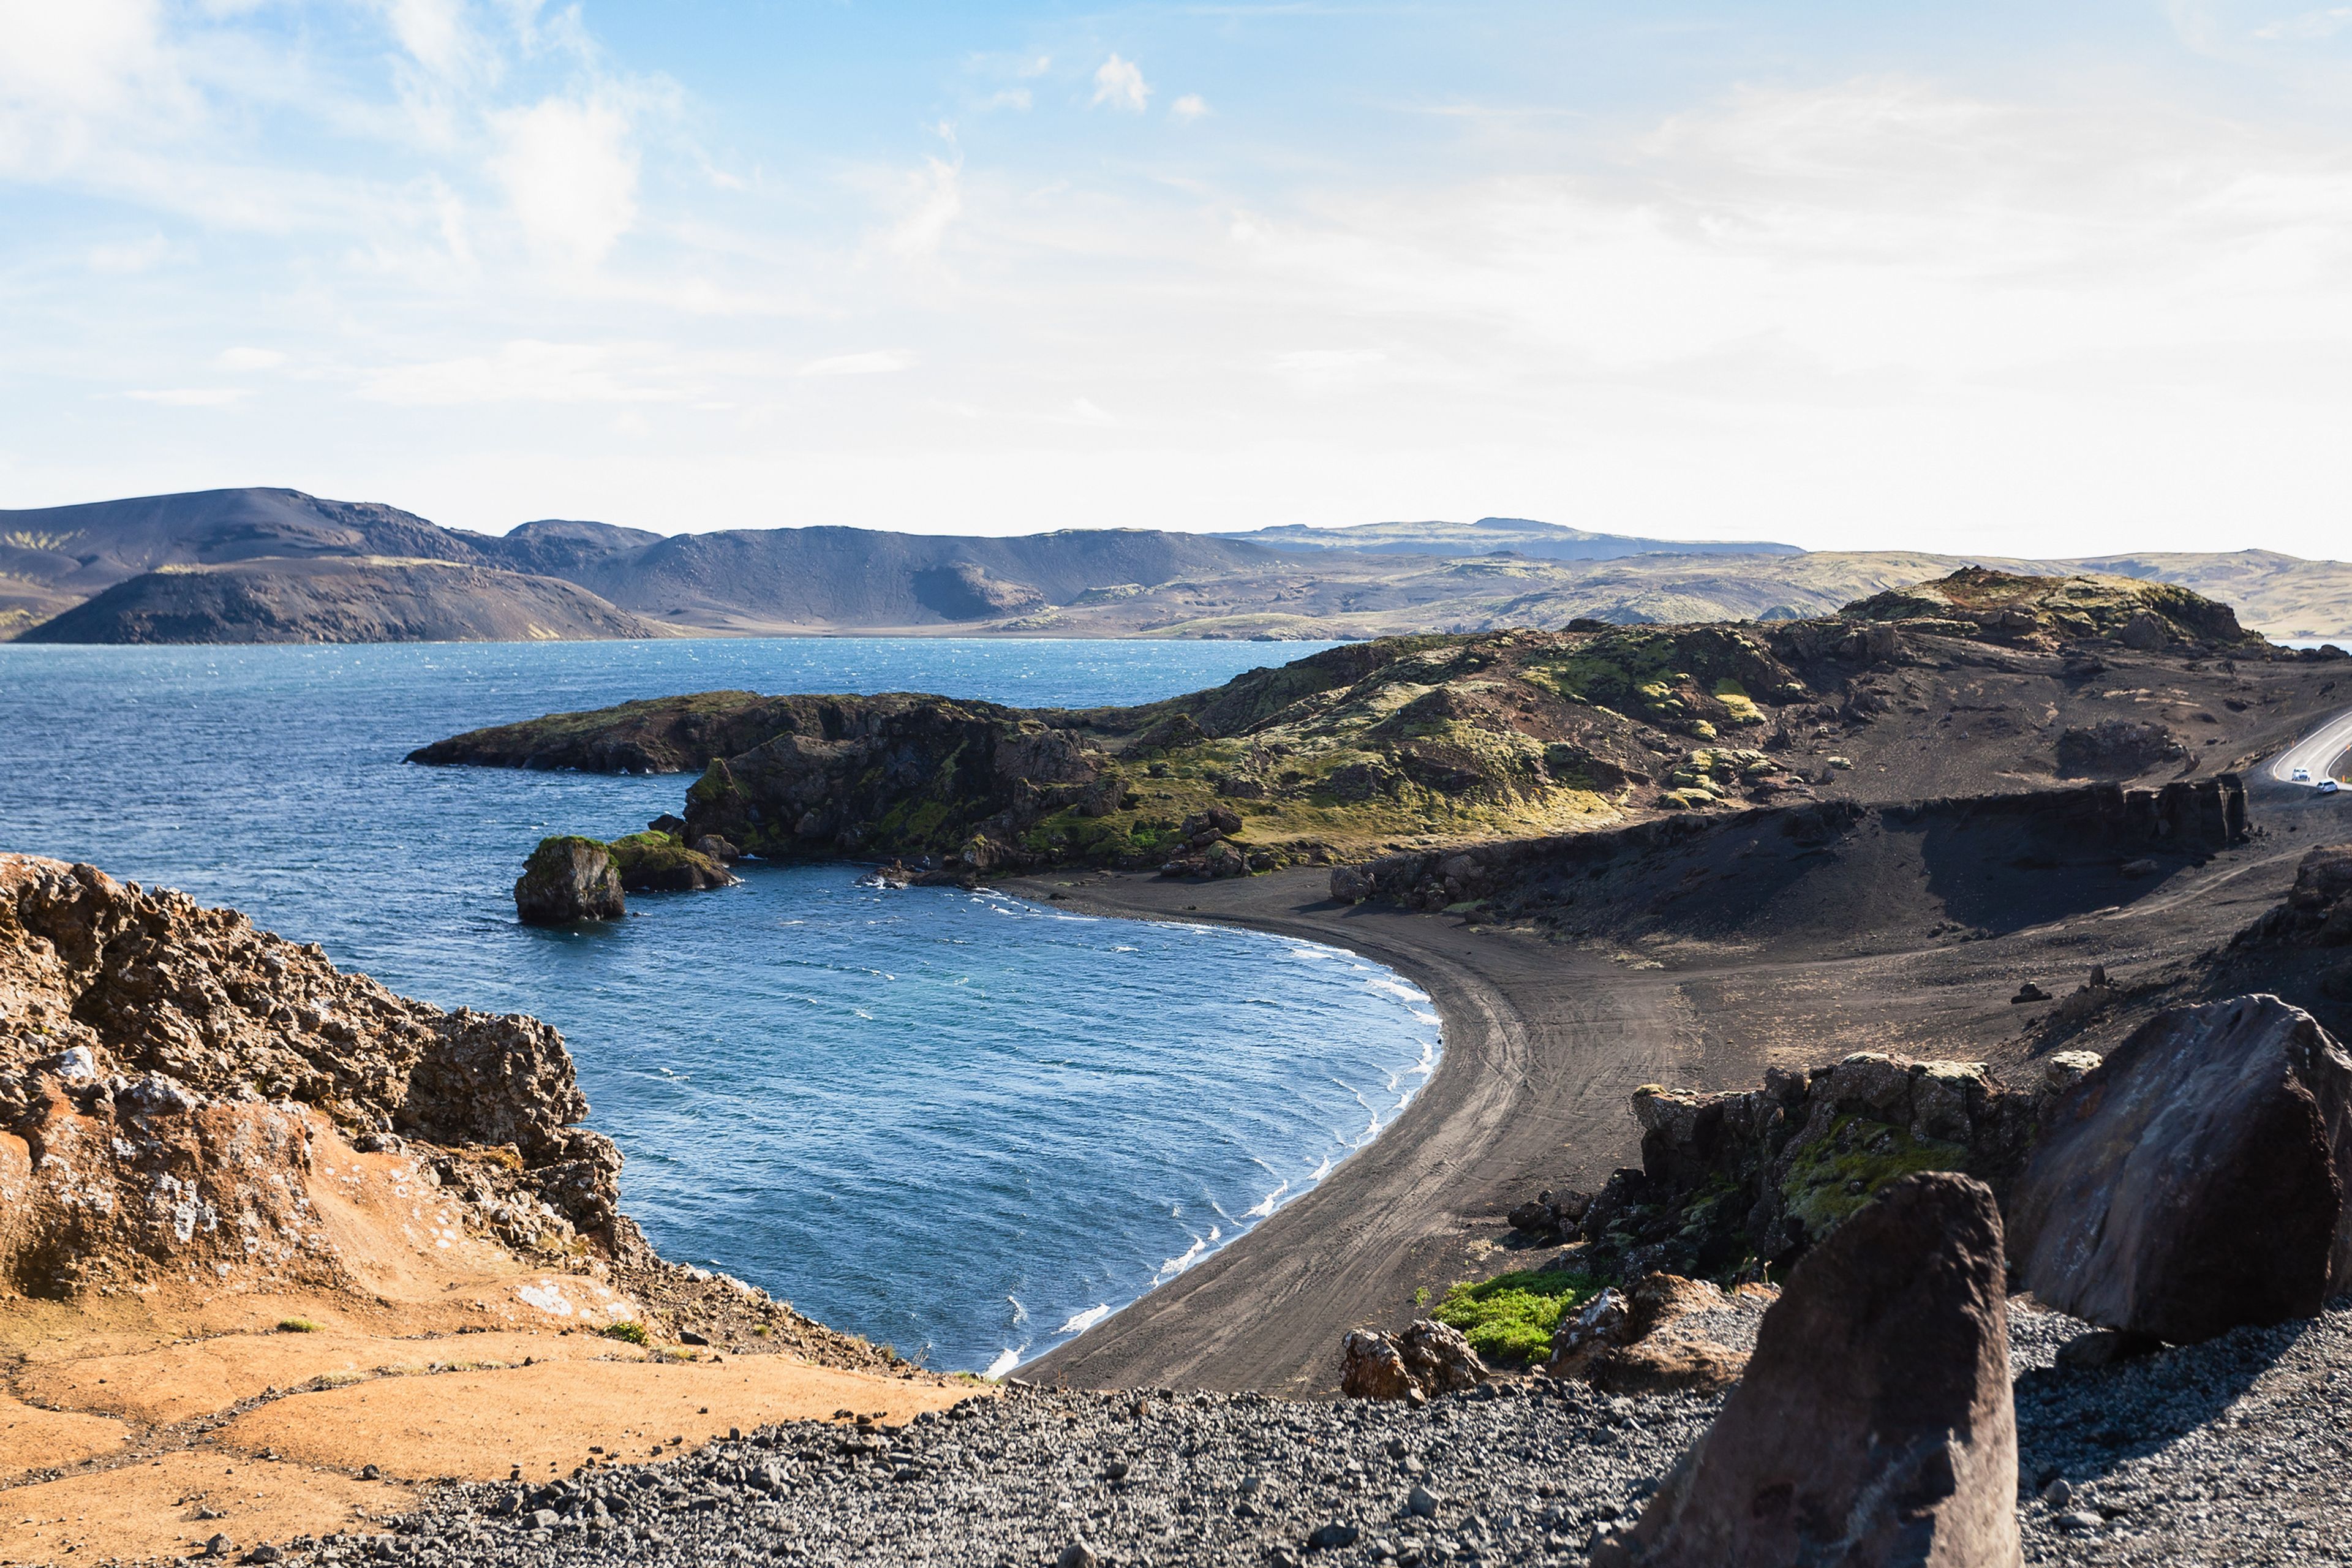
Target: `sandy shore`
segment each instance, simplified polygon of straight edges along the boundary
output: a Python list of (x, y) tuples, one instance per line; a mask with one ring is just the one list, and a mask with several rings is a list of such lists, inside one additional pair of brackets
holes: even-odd
[[(1413, 1317), (1415, 1290), (1441, 1291), (1492, 1246), (1506, 1209), (1562, 1178), (1590, 1185), (1635, 1157), (1637, 1135), (1626, 1107), (1631, 1090), (1646, 1082), (1696, 1082), (1702, 1044), (1674, 988), (1591, 954), (1440, 917), (1329, 901), (1327, 871), (1300, 870), (1203, 885), (1129, 874), (1029, 879), (1006, 889), (1092, 912), (1232, 923), (1347, 948), (1400, 972), (1428, 992), (1441, 1016), (1444, 1053), (1432, 1080), (1395, 1122), (1319, 1184), (1213, 1257), (1024, 1369), (1022, 1376), (1078, 1387), (1173, 1386), (1311, 1395), (1337, 1388), (1339, 1335), (1350, 1325), (1398, 1326)], [(1706, 1062), (1715, 1075), (1746, 1069), (1719, 1048)]]
[(1734, 942), (1666, 935), (1626, 952), (1377, 905), (1341, 906), (1328, 899), (1328, 873), (1305, 869), (1205, 884), (1129, 875), (1072, 873), (1007, 883), (1008, 890), (1101, 914), (1230, 923), (1344, 947), (1396, 970), (1426, 989), (1443, 1019), (1444, 1058), (1431, 1082), (1397, 1121), (1312, 1190), (1204, 1262), (1025, 1367), (1024, 1375), (1070, 1386), (1202, 1388), (1310, 1395), (1336, 1391), (1340, 1336), (1351, 1326), (1401, 1327), (1417, 1314), (1415, 1293), (1498, 1271), (1512, 1239), (1503, 1214), (1544, 1186), (1597, 1187), (1612, 1170), (1639, 1159), (1629, 1095), (1644, 1082), (1709, 1090), (1758, 1084), (1767, 1066), (1808, 1068), (1858, 1050), (1987, 1062), (1998, 1071), (2022, 1069), (2037, 1048), (2036, 1010), (2011, 1005), (2022, 981), (2069, 989), (2095, 963), (2127, 984), (2228, 939), (2283, 897), (2303, 849), (2344, 835), (2336, 798), (2280, 785), (2260, 793), (2264, 833), (2151, 887), (2135, 900), (1994, 935), (1953, 931), (1932, 885), (1885, 889), (1879, 923), (1862, 931), (1799, 908)]

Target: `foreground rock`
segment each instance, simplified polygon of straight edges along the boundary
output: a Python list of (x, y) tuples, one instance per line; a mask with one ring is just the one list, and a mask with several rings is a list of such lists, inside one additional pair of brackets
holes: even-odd
[(2010, 1203), (2021, 1284), (2050, 1305), (2112, 1328), (2177, 1342), (2202, 1341), (2233, 1327), (2315, 1316), (2326, 1297), (2352, 1284), (2352, 1058), (2306, 1014), (2266, 994), (2166, 1012), (2145, 1025), (2049, 1110), (2037, 1146)]
[(597, 840), (576, 835), (543, 838), (534, 850), (513, 890), (519, 917), (524, 924), (551, 926), (621, 918), (626, 913), (621, 875), (610, 847)]
[(1801, 1263), (1762, 1325), (1746, 1375), (1706, 1435), (1687, 1452), (1626, 1538), (1594, 1555), (1596, 1562), (1656, 1565), (1944, 1564), (1956, 1568), (1998, 1568), (2021, 1560), (2015, 1505), (2019, 1458), (2008, 1352), (2000, 1221), (1990, 1190), (1964, 1177), (1930, 1173), (1897, 1183)]

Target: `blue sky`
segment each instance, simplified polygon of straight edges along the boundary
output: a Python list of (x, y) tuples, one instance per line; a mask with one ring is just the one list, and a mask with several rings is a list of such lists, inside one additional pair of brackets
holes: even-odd
[(450, 524), (499, 531), (533, 516), (590, 517), (665, 530), (828, 522), (952, 532), (1117, 525), (1214, 528), (1512, 513), (1621, 531), (2031, 554), (2254, 546), (2343, 556), (2352, 356), (2352, 6), (2248, 4), (1160, 5), (533, 4), (531, 0), (0, 0), (0, 507), (254, 482), (396, 503)]

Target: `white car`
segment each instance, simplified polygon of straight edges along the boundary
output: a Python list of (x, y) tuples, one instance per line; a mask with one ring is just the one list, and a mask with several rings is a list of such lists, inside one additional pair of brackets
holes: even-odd
[(2316, 786), (2318, 793), (2325, 795), (2331, 795), (2338, 792), (2340, 786), (2336, 779), (2331, 777), (2319, 781)]
[(2312, 781), (2309, 770), (2304, 767), (2297, 767), (2293, 770), (2291, 776), (2292, 782), (2308, 783)]

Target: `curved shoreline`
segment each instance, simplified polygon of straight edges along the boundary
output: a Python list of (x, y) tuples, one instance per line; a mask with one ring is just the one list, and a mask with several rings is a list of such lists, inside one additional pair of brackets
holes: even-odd
[(1003, 889), (1090, 913), (1232, 924), (1340, 947), (1404, 973), (1433, 999), (1443, 1024), (1438, 1068), (1397, 1119), (1316, 1186), (1208, 1258), (1021, 1369), (1027, 1379), (1075, 1387), (1175, 1386), (1314, 1396), (1337, 1390), (1339, 1336), (1351, 1326), (1398, 1327), (1416, 1315), (1415, 1290), (1436, 1292), (1469, 1268), (1503, 1212), (1541, 1186), (1594, 1181), (1632, 1155), (1636, 1142), (1626, 1099), (1639, 1084), (1683, 1076), (1701, 1057), (1673, 987), (1539, 941), (1378, 906), (1343, 906), (1328, 900), (1326, 872), (1304, 869), (1202, 885), (1134, 874), (1009, 880)]

